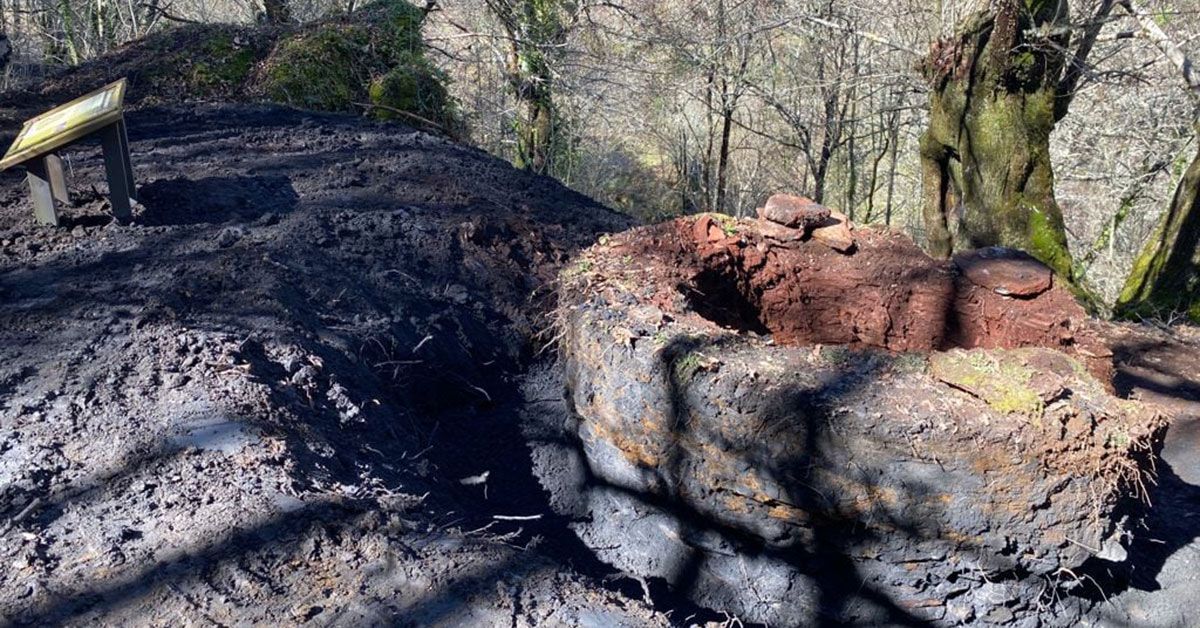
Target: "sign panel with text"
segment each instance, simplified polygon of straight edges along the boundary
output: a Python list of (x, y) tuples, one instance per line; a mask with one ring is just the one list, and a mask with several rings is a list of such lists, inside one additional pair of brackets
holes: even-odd
[(34, 157), (49, 152), (75, 141), (121, 118), (127, 82), (123, 79), (38, 116), (26, 122), (13, 144), (0, 162), (0, 171)]

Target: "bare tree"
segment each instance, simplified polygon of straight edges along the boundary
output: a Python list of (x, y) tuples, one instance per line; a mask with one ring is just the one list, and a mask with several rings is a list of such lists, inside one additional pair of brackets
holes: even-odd
[[(816, 202), (825, 202), (833, 168), (841, 167), (844, 184), (843, 205), (852, 215), (859, 195), (861, 140), (876, 143), (891, 133), (883, 127), (869, 128), (870, 112), (875, 111), (877, 91), (891, 91), (894, 86), (884, 74), (870, 74), (878, 65), (869, 50), (864, 50), (864, 41), (872, 39), (842, 3), (826, 1), (813, 8), (807, 7), (770, 42), (770, 59), (776, 70), (765, 76), (765, 82), (754, 85), (754, 94), (778, 116), (789, 132), (775, 135), (775, 140), (798, 151), (804, 161), (806, 190)], [(887, 151), (886, 146), (876, 157), (870, 181), (871, 198), (875, 189), (879, 164)], [(873, 85), (861, 79), (862, 75), (872, 75)], [(764, 135), (771, 133), (765, 128), (756, 131)]]
[(518, 104), (516, 162), (518, 167), (545, 174), (550, 169), (554, 143), (559, 135), (554, 97), (554, 80), (553, 61), (588, 5), (567, 0), (486, 0), (486, 5), (503, 28), (508, 48), (506, 71), (509, 83)]
[(771, 3), (758, 0), (717, 0), (710, 2), (691, 2), (669, 22), (660, 19), (656, 23), (656, 36), (671, 43), (678, 62), (695, 71), (700, 79), (692, 96), (703, 105), (704, 119), (701, 160), (701, 179), (705, 199), (698, 205), (712, 211), (729, 212), (728, 193), (736, 118), (749, 88), (748, 78), (762, 55), (762, 41), (767, 29), (759, 20)]
[(263, 0), (264, 16), (265, 21), (272, 24), (280, 24), (290, 22), (292, 19), (291, 9), (287, 0)]
[[(1171, 203), (1161, 220), (1159, 226), (1138, 257), (1118, 299), (1116, 309), (1122, 314), (1156, 313), (1163, 310), (1187, 310), (1193, 318), (1200, 320), (1200, 153), (1198, 153), (1180, 180)], [(1123, 0), (1120, 5), (1136, 22), (1142, 31), (1178, 70), (1194, 104), (1193, 127), (1200, 135), (1200, 117), (1194, 113), (1200, 111), (1200, 72), (1186, 53), (1155, 21), (1152, 17), (1131, 0)]]

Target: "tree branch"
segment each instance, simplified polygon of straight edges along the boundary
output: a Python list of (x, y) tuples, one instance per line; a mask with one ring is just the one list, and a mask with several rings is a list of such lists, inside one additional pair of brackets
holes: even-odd
[(1097, 10), (1093, 19), (1084, 30), (1084, 35), (1075, 53), (1071, 58), (1065, 74), (1056, 90), (1055, 115), (1057, 120), (1061, 120), (1065, 116), (1074, 97), (1087, 67), (1087, 60), (1096, 43), (1107, 18), (1115, 4), (1115, 0), (1103, 0)]
[(1200, 76), (1197, 72), (1194, 64), (1181, 47), (1164, 32), (1152, 18), (1139, 9), (1133, 0), (1122, 0), (1121, 5), (1126, 12), (1135, 20), (1151, 42), (1155, 45), (1180, 72), (1193, 98), (1200, 101)]

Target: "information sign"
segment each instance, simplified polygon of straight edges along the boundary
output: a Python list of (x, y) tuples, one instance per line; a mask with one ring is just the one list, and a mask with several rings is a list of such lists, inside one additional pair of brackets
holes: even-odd
[(101, 138), (113, 211), (120, 220), (131, 216), (131, 202), (134, 197), (134, 185), (130, 163), (128, 142), (123, 115), (123, 103), (128, 81), (122, 79), (27, 121), (0, 163), (0, 171), (19, 165), (26, 167), (37, 218), (41, 223), (58, 225), (55, 200), (67, 202), (67, 190), (61, 161), (54, 152), (92, 136)]

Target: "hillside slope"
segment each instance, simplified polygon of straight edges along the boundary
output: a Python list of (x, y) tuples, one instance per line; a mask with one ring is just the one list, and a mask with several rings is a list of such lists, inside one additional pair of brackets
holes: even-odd
[[(529, 176), (479, 152), (405, 127), (268, 106), (200, 105), (134, 111), (128, 120), (141, 207), (128, 227), (110, 222), (98, 150), (86, 147), (68, 152), (74, 207), (64, 208), (65, 229), (35, 227), (21, 172), (0, 174), (0, 564), (0, 624), (169, 624), (188, 621), (344, 624), (659, 624), (661, 616), (548, 559), (525, 530), (538, 521), (492, 518), (538, 515), (480, 499), (489, 487), (521, 482), (517, 468), (478, 468), (484, 461), (456, 460), (463, 436), (507, 419), (508, 381), (533, 352), (548, 282), (572, 252), (628, 221), (547, 179)], [(483, 475), (487, 481), (457, 481), (465, 475)]]

